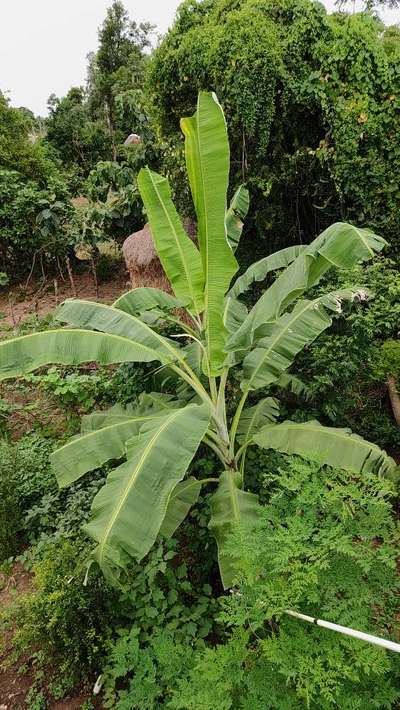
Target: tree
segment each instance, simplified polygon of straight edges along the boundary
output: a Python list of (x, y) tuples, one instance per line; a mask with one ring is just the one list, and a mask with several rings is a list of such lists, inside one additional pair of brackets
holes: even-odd
[(6, 97), (0, 91), (0, 168), (18, 172), (22, 180), (36, 180), (40, 187), (44, 186), (49, 176), (55, 176), (57, 171), (46, 150), (40, 141), (35, 142), (31, 141), (31, 132), (34, 127), (31, 114), (27, 114), (27, 109), (19, 109), (11, 107)]
[(149, 37), (152, 27), (149, 23), (138, 23), (130, 20), (122, 2), (116, 0), (109, 9), (103, 24), (99, 31), (99, 50), (89, 58), (88, 82), (89, 98), (89, 107), (92, 115), (99, 115), (104, 116), (107, 123), (112, 149), (112, 159), (115, 160), (117, 154), (116, 147), (117, 143), (116, 132), (119, 126), (116, 114), (116, 96), (123, 91), (137, 88), (142, 79), (144, 62), (143, 49), (149, 45)]
[(53, 94), (48, 99), (49, 115), (46, 121), (47, 134), (46, 139), (57, 152), (66, 167), (77, 167), (85, 177), (98, 161), (107, 157), (110, 150), (110, 142), (106, 127), (100, 119), (92, 120), (89, 114), (85, 91), (80, 87), (72, 87), (66, 96), (60, 99)]
[[(171, 536), (197, 499), (202, 484), (216, 483), (211, 502), (210, 528), (217, 541), (221, 576), (225, 588), (232, 586), (236, 574), (225, 546), (229, 533), (241, 522), (253, 525), (259, 514), (258, 496), (244, 490), (246, 452), (250, 444), (295, 454), (357, 473), (365, 472), (394, 476), (395, 463), (383, 450), (344, 429), (331, 429), (315, 421), (278, 423), (279, 402), (266, 394), (272, 385), (285, 386), (285, 377), (297, 354), (330, 325), (348, 301), (365, 298), (364, 290), (351, 288), (323, 295), (311, 301), (302, 297), (331, 267), (346, 268), (379, 252), (386, 242), (369, 231), (341, 223), (332, 225), (308, 246), (289, 247), (255, 264), (230, 287), (238, 266), (234, 253), (248, 204), (246, 191), (240, 187), (226, 211), (229, 170), (229, 146), (224, 115), (215, 95), (200, 92), (196, 114), (182, 120), (189, 182), (197, 215), (199, 248), (190, 240), (174, 207), (167, 179), (144, 167), (137, 178), (158, 253), (176, 296), (151, 288), (133, 289), (110, 306), (78, 300), (65, 301), (56, 317), (71, 327), (16, 338), (0, 343), (0, 379), (15, 377), (50, 363), (76, 364), (95, 360), (103, 364), (159, 361), (165, 378), (173, 381), (174, 396), (161, 393), (144, 394), (131, 406), (98, 412), (83, 419), (81, 436), (72, 439), (54, 453), (52, 461), (60, 486), (66, 486), (107, 461), (124, 457), (125, 461), (113, 470), (93, 502), (92, 516), (85, 529), (98, 543), (94, 554), (105, 574), (114, 582), (133, 556), (141, 560), (159, 535)], [(221, 474), (207, 479), (183, 478), (202, 440), (218, 458)], [(251, 283), (278, 269), (284, 269), (249, 312), (239, 298)], [(241, 396), (231, 419), (226, 408), (226, 383), (239, 365)], [(182, 346), (159, 332), (159, 324), (174, 322), (189, 341)], [(170, 313), (179, 307), (186, 310), (185, 322)]]

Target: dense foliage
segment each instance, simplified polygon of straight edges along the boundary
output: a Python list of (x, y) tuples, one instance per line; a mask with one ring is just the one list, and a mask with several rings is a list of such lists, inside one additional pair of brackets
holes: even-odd
[[(252, 208), (249, 232), (254, 240), (253, 248), (263, 252), (298, 241), (308, 241), (326, 225), (339, 218), (372, 227), (388, 239), (393, 250), (398, 250), (399, 216), (397, 207), (400, 196), (398, 182), (400, 153), (395, 138), (399, 130), (399, 76), (400, 37), (397, 29), (385, 30), (379, 20), (370, 15), (328, 15), (322, 5), (304, 0), (286, 0), (278, 4), (271, 0), (238, 0), (234, 3), (223, 0), (188, 0), (180, 6), (176, 22), (154, 54), (150, 69), (149, 80), (156, 120), (165, 139), (175, 147), (180, 116), (192, 113), (198, 89), (212, 89), (217, 92), (226, 113), (230, 132), (232, 176), (234, 180), (245, 179), (252, 192)], [(180, 174), (176, 170), (172, 173), (181, 193)]]

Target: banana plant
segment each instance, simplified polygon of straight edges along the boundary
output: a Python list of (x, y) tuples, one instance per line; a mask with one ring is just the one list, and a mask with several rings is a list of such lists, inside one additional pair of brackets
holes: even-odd
[[(0, 378), (14, 378), (51, 363), (71, 365), (94, 361), (103, 365), (128, 362), (155, 362), (159, 379), (173, 382), (174, 395), (162, 393), (145, 394), (126, 408), (118, 406), (83, 417), (81, 434), (68, 441), (51, 456), (59, 486), (66, 486), (108, 461), (119, 461), (94, 499), (86, 531), (97, 543), (94, 554), (105, 575), (115, 582), (132, 558), (142, 559), (160, 535), (172, 536), (196, 501), (203, 485), (212, 486), (210, 530), (217, 542), (221, 578), (225, 589), (233, 585), (235, 571), (226, 550), (226, 538), (237, 524), (255, 522), (260, 509), (257, 496), (246, 490), (246, 451), (250, 445), (292, 454), (354, 472), (393, 476), (396, 464), (385, 452), (346, 429), (329, 428), (315, 420), (302, 423), (280, 421), (279, 403), (270, 390), (287, 387), (308, 390), (289, 372), (298, 353), (313, 342), (341, 311), (344, 303), (367, 297), (361, 288), (351, 288), (307, 299), (304, 294), (331, 268), (348, 268), (375, 255), (386, 243), (371, 231), (343, 223), (333, 224), (307, 246), (290, 246), (257, 262), (235, 280), (238, 265), (235, 254), (248, 206), (248, 191), (240, 185), (227, 205), (230, 157), (225, 117), (215, 94), (201, 92), (194, 116), (182, 120), (188, 177), (197, 217), (197, 244), (189, 238), (172, 200), (168, 180), (146, 167), (139, 174), (138, 183), (159, 257), (172, 288), (173, 295), (151, 288), (134, 288), (110, 306), (78, 299), (67, 300), (55, 314), (63, 327), (0, 342)], [(213, 451), (218, 462), (213, 478), (186, 477), (186, 472), (202, 441)], [(241, 298), (254, 281), (264, 281), (271, 272), (277, 277), (250, 311)], [(227, 385), (235, 369), (234, 381), (242, 383), (236, 409), (230, 416), (226, 402)], [(177, 337), (165, 337), (165, 323), (174, 323)]]

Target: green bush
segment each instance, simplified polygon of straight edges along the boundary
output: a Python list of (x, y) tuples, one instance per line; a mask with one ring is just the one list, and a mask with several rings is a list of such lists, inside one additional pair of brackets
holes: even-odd
[(57, 256), (62, 261), (70, 246), (66, 232), (66, 223), (72, 209), (69, 203), (69, 194), (67, 185), (60, 177), (50, 175), (44, 186), (33, 180), (26, 180), (15, 170), (4, 169), (0, 164), (0, 265), (14, 279), (26, 275), (32, 268), (40, 271), (41, 264), (45, 268), (57, 268)]
[[(54, 670), (54, 681), (57, 688), (57, 694), (61, 697), (78, 683), (90, 677), (94, 681), (110, 635), (111, 624), (117, 613), (115, 592), (108, 587), (103, 578), (92, 572), (88, 585), (83, 586), (84, 562), (80, 545), (67, 540), (59, 540), (48, 546), (46, 554), (34, 567), (36, 592), (20, 600), (13, 614), (14, 621), (18, 626), (14, 642), (14, 648), (17, 653), (29, 651), (35, 656), (35, 647), (41, 649), (36, 661), (40, 667), (48, 667), (49, 662)], [(46, 676), (45, 683), (49, 682), (50, 678)]]
[(380, 258), (373, 264), (332, 276), (321, 285), (326, 291), (345, 287), (352, 283), (357, 283), (365, 287), (370, 294), (367, 300), (354, 307), (338, 321), (298, 358), (296, 372), (300, 378), (310, 384), (308, 390), (311, 400), (305, 408), (301, 399), (291, 396), (287, 398), (286, 405), (291, 417), (301, 419), (312, 406), (314, 416), (337, 426), (347, 426), (357, 431), (363, 436), (391, 450), (396, 450), (400, 444), (400, 432), (393, 418), (387, 399), (386, 383), (388, 358), (392, 359), (395, 353), (390, 343), (397, 339), (400, 331), (400, 288), (398, 262), (385, 258)]
[(12, 556), (18, 551), (19, 545), (19, 537), (21, 533), (22, 525), (22, 513), (20, 503), (17, 492), (17, 482), (18, 456), (13, 448), (4, 441), (0, 441), (0, 563)]
[[(180, 116), (192, 114), (199, 89), (215, 90), (223, 106), (230, 132), (232, 184), (245, 179), (252, 194), (248, 233), (253, 239), (251, 255), (258, 250), (262, 254), (294, 242), (307, 242), (330, 222), (341, 219), (370, 227), (387, 238), (393, 250), (398, 250), (400, 227), (398, 207), (400, 152), (396, 138), (399, 131), (399, 75), (400, 35), (385, 29), (378, 19), (369, 14), (327, 14), (322, 4), (304, 0), (284, 0), (278, 4), (272, 0), (187, 0), (179, 7), (175, 22), (152, 57), (148, 80), (154, 115), (162, 138), (168, 145), (167, 166), (174, 180), (177, 195), (184, 198), (181, 146), (178, 139)], [(241, 260), (247, 264), (249, 257), (242, 247)], [(183, 210), (187, 200), (181, 199)]]

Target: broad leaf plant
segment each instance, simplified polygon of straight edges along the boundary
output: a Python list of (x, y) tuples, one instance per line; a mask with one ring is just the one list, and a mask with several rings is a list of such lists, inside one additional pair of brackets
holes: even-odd
[[(241, 185), (227, 208), (230, 155), (225, 118), (215, 94), (201, 92), (195, 114), (182, 120), (188, 177), (197, 217), (197, 244), (188, 237), (171, 198), (169, 180), (147, 168), (141, 170), (137, 181), (151, 227), (156, 250), (175, 295), (151, 288), (132, 289), (110, 306), (78, 299), (67, 300), (57, 311), (56, 317), (65, 327), (15, 338), (0, 343), (0, 378), (14, 378), (51, 363), (74, 365), (91, 361), (103, 364), (151, 362), (167, 377), (176, 379), (175, 394), (155, 393), (142, 395), (136, 403), (83, 417), (81, 432), (54, 452), (52, 462), (60, 487), (67, 486), (108, 461), (120, 461), (94, 499), (86, 531), (97, 543), (94, 554), (105, 575), (115, 582), (132, 558), (143, 559), (159, 535), (172, 535), (188, 513), (204, 484), (212, 485), (210, 529), (217, 542), (220, 571), (224, 588), (232, 587), (235, 573), (224, 546), (228, 534), (237, 523), (255, 521), (259, 508), (257, 496), (246, 490), (246, 451), (250, 445), (298, 455), (353, 472), (370, 472), (385, 476), (394, 475), (395, 463), (385, 452), (346, 429), (330, 428), (314, 420), (301, 423), (280, 420), (279, 401), (268, 392), (272, 386), (298, 388), (302, 385), (289, 371), (297, 354), (329, 327), (344, 303), (366, 296), (362, 290), (355, 288), (325, 294), (310, 301), (303, 296), (332, 267), (348, 269), (360, 261), (370, 259), (385, 246), (384, 240), (370, 231), (342, 223), (333, 224), (309, 245), (291, 246), (254, 263), (243, 275), (234, 280), (238, 265), (235, 255), (249, 201), (248, 191)], [(220, 462), (213, 478), (198, 480), (185, 474), (202, 441), (211, 448)], [(275, 270), (278, 276), (250, 311), (240, 298), (255, 281), (262, 281)], [(241, 397), (232, 418), (227, 415), (226, 386), (235, 368), (235, 381), (240, 380)], [(171, 321), (178, 330), (177, 338), (166, 337), (160, 326)]]

